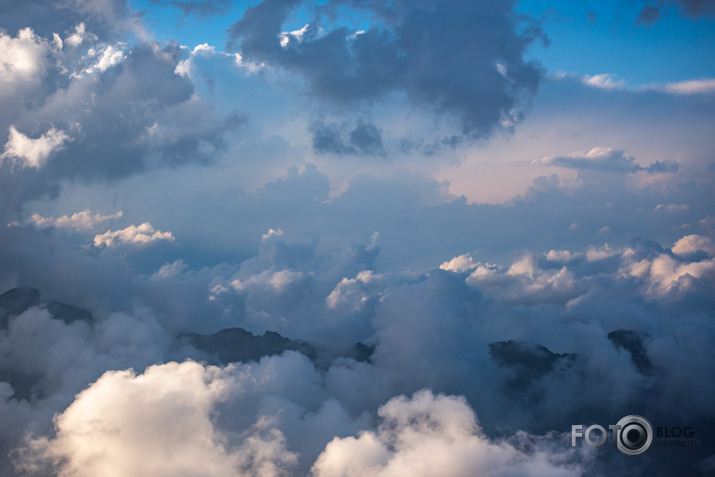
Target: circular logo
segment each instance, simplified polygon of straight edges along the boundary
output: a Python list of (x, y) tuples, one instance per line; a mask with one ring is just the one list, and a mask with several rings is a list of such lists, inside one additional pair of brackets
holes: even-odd
[(644, 453), (651, 445), (653, 441), (653, 432), (651, 424), (645, 418), (635, 415), (630, 415), (622, 418), (617, 424), (620, 428), (616, 432), (616, 440), (618, 449), (624, 454), (634, 456)]

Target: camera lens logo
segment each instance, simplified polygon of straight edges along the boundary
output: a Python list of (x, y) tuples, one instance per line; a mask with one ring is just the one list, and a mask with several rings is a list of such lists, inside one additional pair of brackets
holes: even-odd
[(653, 430), (651, 425), (648, 420), (640, 416), (634, 415), (630, 415), (622, 418), (615, 427), (615, 438), (618, 449), (624, 454), (634, 456), (644, 453), (651, 445), (653, 441)]

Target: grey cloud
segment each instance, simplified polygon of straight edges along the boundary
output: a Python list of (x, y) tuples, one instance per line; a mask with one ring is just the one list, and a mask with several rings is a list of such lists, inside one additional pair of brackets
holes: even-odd
[[(531, 31), (520, 33), (512, 2), (456, 2), (448, 4), (436, 2), (396, 2), (387, 7), (373, 2), (332, 2), (318, 9), (318, 14), (300, 38), (290, 37), (286, 45), (281, 46), (279, 36), (290, 12), (301, 4), (297, 1), (268, 1), (248, 8), (243, 17), (230, 28), (231, 47), (240, 51), (244, 57), (258, 63), (263, 62), (297, 72), (306, 78), (313, 95), (341, 107), (352, 104), (369, 104), (394, 92), (405, 93), (410, 103), (456, 120), (460, 134), (470, 137), (486, 136), (504, 121), (517, 121), (539, 83), (541, 73), (538, 66), (523, 59), (524, 50), (533, 39)], [(320, 22), (322, 18), (337, 19), (339, 8), (350, 8), (375, 16), (374, 26), (355, 36), (343, 26), (322, 33)]]
[(643, 6), (636, 20), (636, 23), (642, 23), (651, 24), (657, 21), (661, 15), (661, 11), (664, 7), (672, 4), (676, 6), (683, 16), (696, 20), (700, 17), (712, 17), (715, 13), (715, 1), (711, 0), (658, 0), (655, 5), (649, 3)]
[(666, 172), (671, 173), (677, 172), (679, 168), (679, 163), (672, 161), (657, 161), (644, 168), (647, 172), (652, 174), (657, 173), (662, 173)]
[(585, 170), (591, 170), (603, 172), (611, 172), (632, 173), (641, 171), (645, 171), (651, 174), (670, 172), (668, 173), (677, 172), (678, 168), (678, 163), (671, 161), (657, 161), (646, 167), (641, 166), (635, 162), (635, 158), (631, 156), (625, 156), (624, 151), (609, 148), (595, 147), (590, 150), (571, 154), (567, 156), (559, 156), (549, 157), (532, 161), (534, 164), (545, 165), (555, 165), (569, 168)]
[(26, 27), (30, 27), (42, 36), (51, 38), (53, 33), (57, 33), (63, 36), (72, 33), (78, 24), (84, 23), (89, 31), (103, 40), (108, 40), (123, 32), (130, 30), (135, 23), (125, 0), (72, 0), (59, 2), (48, 0), (6, 0), (0, 8), (0, 25), (11, 33)]
[(660, 8), (652, 5), (645, 5), (639, 13), (638, 17), (636, 19), (636, 24), (650, 24), (654, 23), (659, 20), (660, 16)]
[(376, 156), (385, 156), (385, 150), (383, 144), (381, 130), (375, 125), (358, 121), (354, 128), (345, 136), (345, 126), (334, 123), (328, 123), (317, 120), (310, 125), (310, 131), (313, 136), (312, 143), (313, 149), (320, 153), (340, 155), (352, 154)]
[[(174, 45), (160, 50), (156, 45), (145, 44), (136, 47), (128, 53), (126, 60), (116, 68), (106, 72), (95, 86), (93, 80), (79, 81), (65, 93), (54, 95), (43, 108), (25, 115), (28, 120), (62, 121), (70, 127), (74, 120), (81, 126), (77, 137), (67, 148), (59, 159), (48, 164), (56, 175), (84, 178), (98, 177), (116, 179), (148, 168), (151, 163), (178, 165), (191, 160), (209, 160), (203, 149), (222, 150), (222, 133), (241, 124), (240, 115), (223, 120), (218, 119), (199, 102), (190, 100), (193, 89), (190, 82), (174, 73), (179, 57), (178, 47)], [(68, 105), (65, 98), (75, 96), (74, 101), (94, 102), (90, 111)], [(189, 118), (194, 126), (190, 129), (182, 122)], [(57, 117), (61, 109), (64, 116)]]
[[(45, 70), (47, 89), (27, 92), (24, 102), (6, 111), (0, 123), (30, 138), (38, 137), (51, 126), (62, 132), (66, 140), (35, 168), (23, 167), (4, 158), (1, 165), (4, 197), (3, 206), (7, 212), (15, 212), (29, 199), (56, 194), (63, 179), (113, 181), (154, 167), (169, 166), (174, 167), (190, 162), (211, 163), (225, 148), (224, 135), (245, 125), (246, 116), (236, 111), (222, 118), (215, 113), (210, 105), (193, 96), (193, 86), (189, 80), (174, 73), (181, 56), (178, 45), (159, 46), (155, 44), (141, 43), (126, 52), (118, 65), (73, 79), (55, 70)], [(6, 144), (9, 128), (0, 132), (0, 141)]]
[(231, 4), (230, 0), (151, 0), (151, 4), (162, 5), (169, 5), (181, 10), (184, 15), (195, 15), (200, 17), (204, 17), (212, 15), (225, 13), (230, 8)]

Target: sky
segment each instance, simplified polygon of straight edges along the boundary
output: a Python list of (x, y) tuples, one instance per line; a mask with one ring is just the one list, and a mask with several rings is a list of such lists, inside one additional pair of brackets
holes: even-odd
[[(249, 476), (702, 475), (715, 475), (715, 192), (715, 3), (711, 0), (523, 1), (225, 0), (7, 0), (0, 5), (0, 474), (11, 476)], [(655, 429), (693, 428), (695, 441), (677, 446), (657, 441), (639, 457), (572, 439), (572, 425), (612, 425), (628, 414), (644, 416)]]

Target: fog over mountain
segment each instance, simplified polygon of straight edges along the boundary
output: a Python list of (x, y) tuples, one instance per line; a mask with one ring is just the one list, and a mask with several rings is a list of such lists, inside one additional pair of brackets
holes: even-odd
[[(708, 40), (715, 35), (712, 1), (573, 6), (558, 1), (545, 10), (525, 1), (225, 1), (5, 1), (0, 12), (0, 476), (405, 476), (545, 475), (552, 476), (715, 475), (715, 142), (715, 65)], [(707, 75), (639, 80), (560, 59), (557, 52), (571, 39), (587, 58), (592, 44), (575, 32), (580, 24), (585, 37), (607, 31), (626, 46), (625, 32), (638, 38), (657, 38), (667, 57), (671, 30), (707, 32), (687, 40)], [(572, 447), (572, 425), (613, 425), (626, 415), (642, 415), (657, 429), (692, 428), (694, 442), (674, 446), (656, 441), (643, 455), (627, 456), (613, 446), (592, 447), (582, 438)], [(649, 45), (638, 61), (611, 50), (614, 71), (642, 60), (643, 71), (655, 76)], [(554, 70), (554, 61), (564, 61), (572, 70)]]

